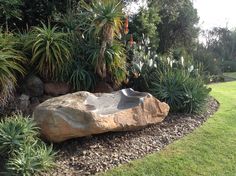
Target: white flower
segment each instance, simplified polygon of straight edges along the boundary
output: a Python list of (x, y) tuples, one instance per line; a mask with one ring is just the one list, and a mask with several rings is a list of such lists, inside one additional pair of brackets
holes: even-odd
[(194, 66), (192, 64), (188, 69), (189, 72), (192, 72), (194, 70)]
[(171, 59), (170, 64), (171, 69), (173, 66), (173, 61)]
[(150, 68), (153, 64), (153, 60), (151, 58), (148, 62)]
[(181, 56), (181, 63), (183, 67), (184, 65), (184, 58), (185, 57)]
[(168, 56), (167, 59), (168, 64), (170, 64), (170, 58)]

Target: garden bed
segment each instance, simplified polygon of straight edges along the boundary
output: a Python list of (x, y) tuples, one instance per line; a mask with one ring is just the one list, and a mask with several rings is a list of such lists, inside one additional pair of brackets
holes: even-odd
[(132, 160), (137, 159), (154, 152), (159, 151), (172, 142), (190, 133), (195, 129), (200, 126), (212, 115), (216, 112), (219, 106), (218, 102), (212, 98), (210, 98), (205, 112), (200, 115), (182, 114), (170, 114), (165, 120), (165, 121), (157, 125), (154, 125), (138, 131), (109, 133), (89, 137), (70, 140), (60, 144), (56, 144), (55, 147), (58, 151), (58, 157), (56, 161), (56, 168), (49, 173), (44, 175), (63, 175), (67, 176), (80, 175), (93, 175), (115, 167), (121, 164), (127, 163)]

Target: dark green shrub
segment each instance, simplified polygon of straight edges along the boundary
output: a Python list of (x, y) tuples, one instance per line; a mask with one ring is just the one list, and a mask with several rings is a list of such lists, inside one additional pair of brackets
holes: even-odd
[(224, 72), (236, 72), (236, 61), (224, 61), (223, 64), (223, 68)]
[[(21, 17), (21, 12), (20, 8), (23, 4), (23, 1), (21, 0), (1, 0), (0, 7), (1, 11), (0, 9), (0, 26), (2, 26), (4, 24), (7, 32), (8, 32), (8, 26), (9, 28), (8, 23), (11, 18), (13, 18), (20, 19)], [(1, 22), (3, 21), (6, 23), (3, 23)]]
[(207, 83), (211, 83), (224, 82), (225, 81), (225, 77), (222, 75), (206, 75), (204, 79), (206, 80), (203, 80)]
[(13, 116), (5, 119), (0, 122), (0, 155), (6, 155), (14, 153), (23, 147), (28, 141), (32, 141), (33, 139), (37, 137), (38, 133), (38, 128), (37, 128), (35, 123), (31, 119), (27, 118), (25, 118), (21, 115), (15, 115)]
[(198, 46), (196, 50), (193, 53), (194, 62), (199, 63), (201, 63), (203, 66), (203, 70), (206, 74), (213, 75), (217, 75), (222, 73), (221, 67), (221, 63), (220, 59), (215, 59), (217, 58), (219, 58), (214, 55), (214, 52), (211, 51), (204, 47), (204, 46), (200, 44), (196, 45)]
[(162, 101), (164, 101), (169, 104), (172, 112), (195, 113), (197, 113), (201, 111), (205, 104), (209, 93), (210, 91), (204, 84), (204, 83), (201, 78), (196, 78), (190, 77), (189, 73), (183, 70), (175, 69), (171, 69), (167, 71), (159, 71), (157, 70), (155, 74), (156, 78), (151, 84), (150, 87), (150, 92), (156, 97)]

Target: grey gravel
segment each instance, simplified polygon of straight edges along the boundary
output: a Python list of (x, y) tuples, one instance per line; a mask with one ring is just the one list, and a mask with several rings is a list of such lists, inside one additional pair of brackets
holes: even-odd
[(210, 98), (205, 112), (199, 115), (185, 114), (171, 114), (160, 124), (150, 126), (138, 131), (109, 133), (70, 140), (60, 144), (55, 144), (55, 148), (58, 152), (58, 157), (56, 161), (57, 168), (56, 168), (49, 173), (41, 175), (70, 176), (78, 176), (96, 175), (97, 173), (104, 172), (121, 164), (127, 163), (133, 160), (144, 157), (148, 154), (159, 151), (169, 144), (176, 140), (181, 138), (190, 133), (195, 129), (203, 124), (210, 116), (216, 112), (219, 106), (218, 102), (212, 98)]

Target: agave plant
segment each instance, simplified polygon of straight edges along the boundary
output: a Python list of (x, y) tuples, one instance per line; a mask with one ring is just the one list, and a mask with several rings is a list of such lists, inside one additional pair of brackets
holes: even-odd
[(37, 141), (31, 145), (26, 145), (20, 150), (19, 150), (8, 160), (6, 170), (7, 168), (7, 174), (12, 175), (16, 175), (29, 176), (41, 173), (48, 170), (53, 167), (54, 167), (54, 162), (55, 154), (56, 154), (53, 150), (52, 146), (47, 148), (46, 144), (40, 141)]
[(26, 142), (32, 141), (38, 134), (38, 128), (33, 120), (28, 118), (24, 118), (22, 115), (18, 114), (8, 118), (7, 117), (5, 121), (2, 120), (0, 123), (0, 155), (2, 155), (13, 154), (24, 146)]
[(113, 39), (117, 37), (120, 33), (122, 26), (122, 19), (123, 15), (122, 10), (123, 6), (121, 1), (117, 0), (109, 1), (111, 0), (98, 0), (96, 1), (92, 1), (91, 5), (84, 3), (83, 2), (83, 6), (86, 11), (86, 13), (90, 19), (91, 21), (89, 32), (91, 33), (90, 36), (97, 36), (99, 41), (99, 51), (97, 55), (95, 65), (95, 69), (98, 74), (101, 78), (105, 78), (106, 76), (107, 71), (107, 67), (105, 59), (105, 55), (106, 49), (110, 46), (108, 45), (112, 45)]
[(52, 27), (50, 25), (46, 26), (45, 24), (42, 24), (42, 27), (35, 27), (33, 30), (33, 35), (34, 35), (26, 45), (26, 49), (30, 50), (31, 48), (32, 52), (31, 64), (36, 67), (36, 69), (44, 78), (49, 79), (55, 79), (58, 75), (60, 71), (63, 67), (65, 63), (69, 61), (71, 58), (70, 49), (70, 45), (66, 38), (68, 34), (66, 33), (58, 32), (58, 28), (56, 26)]
[(201, 78), (202, 77), (195, 78), (191, 77), (189, 73), (187, 71), (178, 69), (170, 69), (166, 71), (164, 71), (158, 70), (155, 74), (156, 79), (151, 83), (149, 91), (156, 97), (163, 101), (167, 102), (170, 106), (172, 112), (196, 113), (199, 113), (205, 105), (210, 89), (207, 88)]

